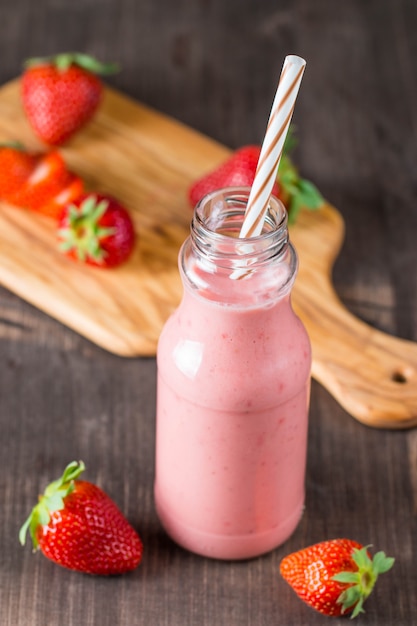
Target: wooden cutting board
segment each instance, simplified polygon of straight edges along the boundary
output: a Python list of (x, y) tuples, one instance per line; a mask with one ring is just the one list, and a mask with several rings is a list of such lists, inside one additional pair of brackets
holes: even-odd
[[(102, 107), (92, 122), (61, 151), (68, 165), (85, 180), (88, 187), (115, 195), (130, 209), (140, 241), (130, 261), (114, 271), (91, 268), (72, 262), (56, 250), (54, 225), (50, 220), (4, 204), (0, 205), (0, 283), (32, 304), (105, 349), (122, 356), (150, 356), (155, 354), (159, 334), (166, 319), (179, 303), (182, 291), (177, 266), (178, 250), (189, 232), (191, 213), (186, 193), (191, 182), (223, 161), (231, 153), (228, 149), (179, 123), (132, 100), (111, 89), (107, 89)], [(343, 240), (344, 224), (337, 210), (326, 204), (317, 212), (302, 212), (296, 225), (291, 228), (291, 237), (300, 256), (300, 269), (294, 292), (294, 307), (306, 326), (313, 345), (313, 374), (355, 418), (373, 427), (404, 428), (417, 424), (417, 345), (379, 332), (353, 317), (340, 302), (332, 287), (331, 270)], [(0, 141), (18, 139), (30, 149), (42, 149), (25, 120), (20, 102), (18, 81), (13, 81), (0, 89)]]

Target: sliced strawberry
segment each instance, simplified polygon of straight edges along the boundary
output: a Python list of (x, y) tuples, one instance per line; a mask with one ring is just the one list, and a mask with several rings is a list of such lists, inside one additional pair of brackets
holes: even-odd
[(42, 212), (43, 207), (49, 203), (56, 196), (72, 182), (73, 174), (68, 171), (65, 163), (59, 152), (54, 151), (43, 154), (39, 159), (35, 168), (23, 186), (11, 197), (10, 201), (19, 206), (25, 208), (35, 211)]
[(65, 206), (76, 201), (78, 199), (85, 194), (84, 183), (77, 175), (71, 175), (68, 184), (55, 196), (48, 202), (42, 205), (41, 212), (46, 215), (55, 219), (59, 219)]
[(31, 175), (37, 164), (39, 156), (25, 152), (24, 147), (17, 143), (0, 145), (0, 198), (12, 203), (12, 198), (22, 187)]

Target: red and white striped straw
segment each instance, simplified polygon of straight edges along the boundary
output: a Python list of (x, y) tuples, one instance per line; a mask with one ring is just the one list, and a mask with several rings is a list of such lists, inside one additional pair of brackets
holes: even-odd
[(306, 64), (305, 60), (295, 55), (289, 55), (285, 59), (276, 94), (272, 107), (267, 128), (260, 155), (254, 180), (249, 197), (244, 220), (240, 233), (241, 238), (255, 237), (261, 233), (274, 183), (276, 178), (285, 140), (290, 124), (297, 96)]

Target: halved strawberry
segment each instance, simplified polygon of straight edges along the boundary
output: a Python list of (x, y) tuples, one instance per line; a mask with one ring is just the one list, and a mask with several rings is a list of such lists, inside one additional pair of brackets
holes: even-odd
[(85, 193), (84, 184), (82, 180), (77, 175), (72, 174), (69, 179), (67, 185), (55, 196), (48, 202), (43, 205), (41, 211), (43, 214), (55, 219), (59, 219), (64, 209), (69, 203), (73, 203)]
[(0, 145), (0, 199), (10, 202), (16, 193), (20, 190), (32, 173), (38, 161), (38, 155), (27, 153), (23, 146), (16, 141), (11, 143)]
[(59, 200), (56, 203), (56, 198), (66, 189), (71, 188), (72, 192), (68, 193), (72, 200), (77, 199), (73, 192), (77, 190), (77, 198), (83, 193), (83, 186), (81, 180), (68, 170), (63, 158), (59, 152), (55, 151), (51, 151), (40, 156), (34, 169), (24, 185), (13, 194), (10, 198), (10, 202), (22, 207), (57, 218), (62, 208), (62, 204)]

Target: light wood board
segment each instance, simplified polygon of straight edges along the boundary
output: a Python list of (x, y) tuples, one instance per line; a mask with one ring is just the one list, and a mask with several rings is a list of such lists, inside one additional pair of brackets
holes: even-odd
[[(109, 270), (88, 267), (71, 261), (57, 251), (54, 224), (49, 219), (3, 204), (0, 208), (0, 282), (7, 288), (98, 345), (116, 354), (129, 357), (154, 355), (162, 325), (179, 302), (182, 290), (177, 267), (178, 250), (189, 232), (191, 210), (187, 198), (187, 190), (191, 182), (223, 161), (231, 153), (228, 149), (176, 121), (137, 103), (112, 89), (107, 89), (103, 104), (93, 121), (61, 150), (69, 167), (82, 177), (90, 189), (114, 194), (130, 209), (138, 236), (138, 243), (131, 259), (120, 268)], [(300, 257), (300, 269), (294, 291), (294, 307), (306, 326), (313, 345), (313, 374), (354, 417), (371, 427), (404, 428), (417, 424), (417, 344), (391, 337), (368, 326), (351, 315), (340, 302), (332, 287), (331, 270), (343, 239), (343, 219), (335, 208), (325, 204), (318, 212), (303, 211), (290, 234)], [(0, 89), (0, 141), (18, 139), (30, 149), (42, 149), (24, 117), (20, 102), (18, 81), (13, 81)]]

